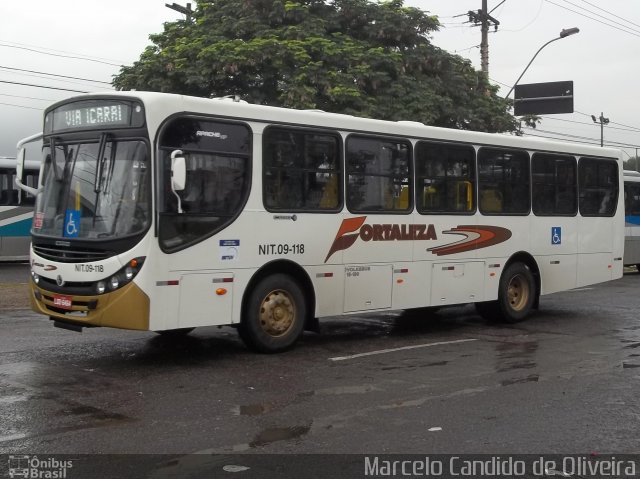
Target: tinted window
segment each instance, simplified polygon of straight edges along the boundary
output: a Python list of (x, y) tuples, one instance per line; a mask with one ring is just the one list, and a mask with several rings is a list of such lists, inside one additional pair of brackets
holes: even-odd
[(416, 147), (415, 161), (416, 167), (416, 180), (417, 208), (420, 213), (472, 213), (475, 209), (475, 152), (472, 147), (428, 142), (419, 142)]
[(571, 216), (577, 214), (577, 168), (575, 158), (569, 156), (535, 153), (532, 158), (532, 187), (533, 209), (534, 214), (548, 216)]
[(618, 166), (616, 162), (612, 160), (599, 159), (593, 158), (581, 158), (579, 162), (579, 209), (582, 216), (612, 216), (615, 214), (618, 195)]
[(529, 154), (523, 151), (486, 148), (481, 148), (478, 153), (478, 169), (479, 207), (481, 212), (488, 215), (505, 214), (528, 214), (530, 210), (529, 167)]
[(347, 193), (347, 207), (352, 212), (410, 212), (412, 205), (410, 158), (411, 146), (409, 142), (397, 140), (351, 136), (347, 140), (347, 172), (348, 176)]
[[(162, 183), (159, 236), (162, 247), (168, 251), (174, 251), (210, 236), (232, 222), (239, 212), (247, 198), (250, 184), (250, 130), (244, 125), (220, 122), (181, 118), (173, 121), (163, 130), (160, 142), (160, 154)], [(171, 153), (175, 150), (181, 150), (186, 163), (186, 182), (184, 191), (177, 192), (183, 213), (178, 213), (178, 201), (171, 189)]]
[(640, 182), (630, 182), (624, 184), (625, 200), (625, 215), (630, 216), (640, 216)]
[(340, 142), (338, 136), (321, 132), (294, 130), (296, 129), (268, 128), (264, 134), (263, 159), (263, 197), (265, 206), (268, 210), (309, 211), (336, 210), (342, 205), (342, 177), (340, 155)]

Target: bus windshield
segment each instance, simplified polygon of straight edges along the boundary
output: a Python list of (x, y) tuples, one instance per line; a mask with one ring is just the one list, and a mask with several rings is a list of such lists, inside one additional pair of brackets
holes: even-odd
[(138, 140), (116, 140), (103, 133), (99, 139), (78, 143), (66, 143), (52, 137), (44, 149), (43, 192), (38, 199), (33, 225), (33, 234), (54, 237), (89, 239), (100, 239), (119, 238), (143, 232), (149, 227), (151, 186), (148, 150), (145, 142)]

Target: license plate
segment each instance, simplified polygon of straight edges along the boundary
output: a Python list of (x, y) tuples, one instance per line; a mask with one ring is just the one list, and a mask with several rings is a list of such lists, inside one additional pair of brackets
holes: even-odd
[(63, 295), (59, 295), (57, 294), (53, 296), (53, 300), (54, 306), (64, 309), (66, 309), (70, 310), (72, 307), (72, 297)]

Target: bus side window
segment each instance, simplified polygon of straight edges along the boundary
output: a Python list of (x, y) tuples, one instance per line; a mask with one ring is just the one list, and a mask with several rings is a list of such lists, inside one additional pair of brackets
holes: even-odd
[[(26, 173), (24, 177), (23, 183), (33, 188), (38, 188), (38, 174)], [(34, 206), (36, 197), (28, 193), (23, 191), (21, 195), (20, 202), (20, 206)]]
[(268, 127), (263, 136), (263, 199), (266, 210), (275, 211), (318, 211), (337, 210), (341, 205), (342, 187), (341, 189), (342, 177), (340, 157), (340, 145), (337, 135), (330, 132), (311, 130), (303, 130), (295, 128)]
[(416, 175), (418, 188), (422, 187), (422, 193), (418, 206), (419, 212), (423, 214), (444, 213), (470, 214), (475, 211), (475, 151), (473, 147), (462, 145), (436, 142), (420, 141), (416, 146)]

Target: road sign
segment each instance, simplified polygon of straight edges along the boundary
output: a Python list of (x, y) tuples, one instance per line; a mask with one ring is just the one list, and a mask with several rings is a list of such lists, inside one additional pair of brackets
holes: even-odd
[(574, 104), (573, 99), (573, 81), (562, 81), (558, 82), (552, 82), (528, 84), (516, 85), (514, 89), (514, 115), (518, 116), (532, 114), (573, 113)]

